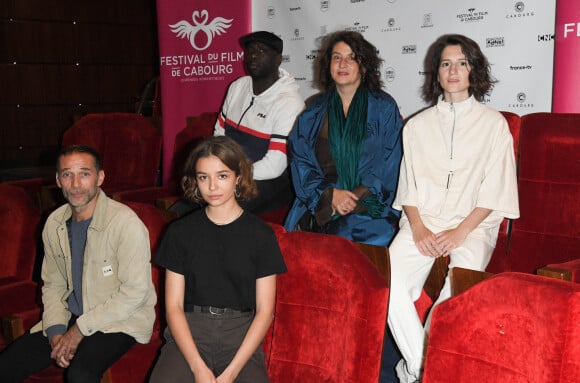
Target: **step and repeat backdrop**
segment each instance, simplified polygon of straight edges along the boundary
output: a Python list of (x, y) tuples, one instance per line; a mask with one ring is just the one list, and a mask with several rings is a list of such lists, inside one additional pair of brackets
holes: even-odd
[(306, 97), (317, 92), (312, 82), (314, 62), (323, 36), (337, 30), (356, 30), (377, 47), (383, 60), (382, 75), (385, 90), (397, 100), (402, 114), (406, 117), (427, 106), (422, 99), (420, 93), (425, 71), (423, 63), (427, 49), (441, 34), (456, 33), (467, 35), (478, 43), (490, 62), (493, 76), (499, 81), (485, 102), (498, 110), (511, 111), (520, 115), (551, 111), (555, 26), (556, 0), (533, 0), (521, 1), (499, 0), (306, 0), (252, 0), (252, 29), (273, 31), (284, 40), (283, 66), (300, 82), (302, 95)]

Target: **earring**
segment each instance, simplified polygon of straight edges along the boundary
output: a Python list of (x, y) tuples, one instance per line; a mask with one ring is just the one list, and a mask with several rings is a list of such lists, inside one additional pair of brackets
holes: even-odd
[(238, 187), (240, 185), (236, 184), (235, 191), (234, 193), (236, 198), (240, 198), (241, 194), (241, 193)]

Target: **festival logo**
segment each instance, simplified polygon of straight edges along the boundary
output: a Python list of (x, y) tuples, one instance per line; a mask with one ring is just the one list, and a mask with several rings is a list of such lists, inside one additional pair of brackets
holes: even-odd
[[(192, 14), (193, 25), (186, 20), (182, 20), (169, 26), (172, 32), (176, 34), (178, 38), (187, 38), (193, 48), (199, 51), (202, 51), (206, 49), (211, 45), (213, 37), (226, 32), (226, 29), (230, 28), (233, 19), (226, 19), (222, 17), (215, 17), (208, 25), (209, 15), (207, 10), (202, 10), (201, 13), (196, 9)], [(195, 39), (199, 32), (205, 34), (206, 40), (202, 46), (199, 46)]]
[(172, 78), (179, 79), (180, 82), (221, 81), (234, 73), (234, 64), (243, 61), (243, 50), (230, 50), (226, 51), (209, 49), (215, 36), (227, 33), (227, 29), (231, 27), (234, 19), (228, 19), (221, 17), (217, 17), (210, 21), (208, 10), (195, 10), (192, 14), (193, 25), (184, 20), (169, 25), (171, 32), (175, 33), (177, 38), (185, 38), (197, 52), (190, 54), (181, 54), (160, 56), (160, 67), (166, 67)]
[(267, 9), (267, 16), (270, 20), (271, 19), (275, 17), (275, 8), (272, 6), (268, 6)]
[(330, 1), (328, 0), (321, 0), (320, 3), (320, 9), (323, 13), (324, 12), (328, 11), (330, 5)]
[(457, 19), (461, 22), (469, 23), (472, 22), (479, 22), (484, 20), (488, 15), (488, 11), (477, 11), (476, 8), (469, 8), (466, 13), (461, 13), (456, 15)]
[(417, 46), (413, 44), (414, 45), (406, 45), (402, 46), (402, 54), (415, 54), (417, 51)]

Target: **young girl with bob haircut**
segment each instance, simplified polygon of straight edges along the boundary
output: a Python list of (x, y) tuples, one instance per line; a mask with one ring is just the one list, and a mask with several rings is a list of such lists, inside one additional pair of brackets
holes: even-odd
[(285, 272), (286, 268), (273, 229), (266, 223), (241, 208), (237, 201), (253, 198), (257, 192), (252, 176), (252, 165), (236, 142), (224, 135), (205, 139), (190, 154), (186, 162), (182, 184), (186, 197), (206, 206), (170, 224), (162, 241), (155, 262), (166, 269), (165, 302), (168, 327), (165, 331), (166, 342), (151, 376), (151, 382), (194, 382), (198, 383), (221, 382), (269, 382), (261, 345), (273, 318), (276, 289), (276, 274)]

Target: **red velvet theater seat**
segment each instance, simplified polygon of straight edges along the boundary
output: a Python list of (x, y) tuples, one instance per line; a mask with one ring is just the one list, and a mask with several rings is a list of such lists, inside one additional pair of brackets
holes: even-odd
[[(115, 383), (137, 383), (146, 382), (162, 345), (163, 339), (162, 333), (165, 326), (165, 311), (163, 306), (164, 296), (164, 287), (163, 271), (155, 265), (152, 265), (152, 276), (157, 295), (156, 316), (152, 338), (148, 344), (137, 344), (111, 367), (108, 372), (108, 382)], [(137, 202), (126, 202), (126, 204), (134, 210), (147, 227), (149, 233), (152, 255), (153, 259), (165, 229), (170, 220), (166, 213), (150, 204), (146, 204)]]
[(6, 316), (21, 311), (26, 311), (36, 306), (37, 285), (33, 280), (33, 272), (40, 235), (40, 212), (26, 191), (22, 188), (2, 183), (0, 187), (0, 245), (2, 260), (0, 264), (0, 316)]
[(440, 304), (435, 309), (432, 320), (423, 379), (422, 383), (462, 383), (485, 382), (536, 383), (576, 383), (580, 373), (580, 285), (535, 275), (509, 272), (497, 275), (481, 282), (465, 292)]
[(388, 290), (386, 282), (365, 255), (349, 241), (341, 237), (305, 232), (279, 233), (279, 243), (289, 272), (278, 276), (278, 285), (275, 318), (264, 346), (270, 379), (274, 383), (314, 382), (318, 383), (355, 382), (378, 382), (388, 300)]
[(161, 154), (162, 136), (158, 129), (146, 118), (138, 114), (126, 113), (105, 113), (103, 114), (89, 114), (78, 120), (74, 125), (64, 132), (62, 146), (74, 144), (87, 144), (96, 149), (101, 155), (103, 168), (106, 174), (106, 180), (103, 185), (103, 190), (109, 194), (114, 192), (156, 186), (158, 182)]
[(204, 138), (212, 135), (215, 122), (218, 114), (214, 112), (207, 112), (194, 117), (188, 118), (186, 127), (175, 136), (174, 149), (172, 155), (172, 162), (171, 173), (168, 178), (167, 184), (162, 187), (151, 187), (115, 193), (114, 198), (120, 201), (134, 201), (150, 203), (157, 203), (159, 207), (167, 210), (170, 206), (178, 200), (183, 194), (181, 187), (182, 170), (186, 160), (192, 149)]
[(520, 207), (520, 218), (512, 222), (507, 254), (495, 254), (487, 271), (495, 273), (503, 271), (517, 271), (533, 273), (539, 268), (549, 264), (570, 261), (580, 257), (580, 114), (533, 113), (522, 117), (519, 151), (519, 170), (518, 183)]
[[(511, 220), (504, 218), (499, 229), (497, 242), (490, 263), (488, 267), (493, 269), (497, 258), (497, 259), (501, 260), (501, 258), (506, 256), (508, 243), (508, 234), (511, 223)], [(521, 117), (513, 112), (501, 111), (501, 113), (507, 121), (510, 132), (512, 136), (513, 142), (514, 153), (517, 164), (519, 153), (519, 139), (521, 127)]]

